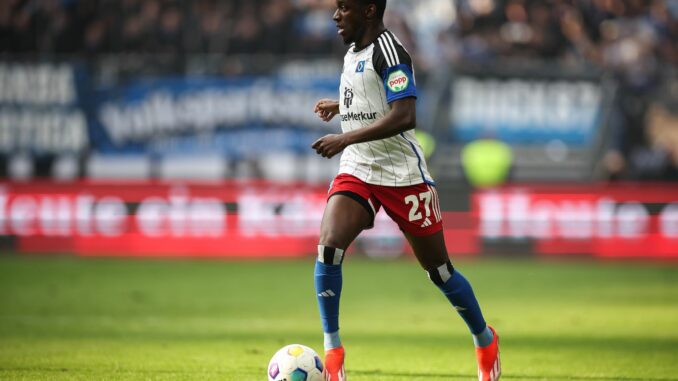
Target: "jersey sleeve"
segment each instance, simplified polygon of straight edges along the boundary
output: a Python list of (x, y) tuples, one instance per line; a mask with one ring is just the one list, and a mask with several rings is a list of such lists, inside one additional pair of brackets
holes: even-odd
[(398, 41), (390, 32), (386, 31), (380, 35), (375, 43), (373, 58), (374, 69), (381, 76), (386, 93), (387, 102), (391, 103), (396, 100), (409, 97), (417, 97), (416, 87), (411, 57)]

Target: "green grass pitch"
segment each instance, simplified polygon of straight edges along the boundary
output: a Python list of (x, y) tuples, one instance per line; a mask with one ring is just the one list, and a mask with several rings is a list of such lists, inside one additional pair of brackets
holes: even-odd
[[(264, 380), (269, 358), (281, 345), (300, 342), (322, 351), (322, 338), (313, 287), (313, 261), (217, 261), (80, 259), (71, 257), (24, 257), (0, 255), (0, 380)], [(595, 381), (678, 380), (678, 265), (636, 262), (617, 263), (585, 261), (567, 262), (479, 260), (457, 262), (457, 266), (470, 279), (487, 317), (500, 332), (504, 380), (586, 380)], [(349, 381), (476, 380), (473, 346), (464, 324), (413, 260), (378, 262), (355, 258), (345, 260), (341, 318), (342, 336), (346, 349)]]

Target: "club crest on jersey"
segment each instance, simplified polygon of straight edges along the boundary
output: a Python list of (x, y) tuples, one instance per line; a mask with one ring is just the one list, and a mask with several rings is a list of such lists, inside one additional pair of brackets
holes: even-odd
[(387, 85), (389, 89), (393, 92), (400, 92), (405, 90), (408, 88), (410, 80), (408, 76), (401, 70), (397, 70), (390, 74), (387, 80)]
[(356, 68), (356, 73), (363, 73), (365, 68), (365, 61), (363, 60), (361, 61), (359, 61)]
[(351, 88), (347, 88), (347, 86), (344, 91), (344, 104), (346, 108), (350, 108), (351, 105), (353, 100), (353, 91)]

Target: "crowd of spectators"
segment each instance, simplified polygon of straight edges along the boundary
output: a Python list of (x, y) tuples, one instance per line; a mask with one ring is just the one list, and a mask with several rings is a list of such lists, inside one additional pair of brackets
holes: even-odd
[(187, 53), (260, 54), (304, 53), (323, 54), (332, 51), (335, 32), (327, 14), (328, 2), (321, 0), (197, 0), (191, 1), (161, 0), (4, 0), (0, 2), (0, 52), (54, 54), (87, 53), (91, 54), (126, 53), (182, 54)]
[[(634, 86), (646, 86), (665, 67), (678, 65), (678, 0), (390, 0), (386, 22), (389, 28), (394, 29), (416, 59), (418, 69), (424, 70), (441, 64), (463, 62), (494, 62), (505, 59), (555, 60), (564, 63), (594, 65), (613, 70)], [(196, 0), (190, 1), (168, 0), (2, 0), (0, 4), (0, 53), (61, 54), (149, 53), (154, 54), (212, 54), (321, 55), (340, 54), (344, 49), (331, 19), (335, 0)]]
[[(321, 55), (343, 50), (331, 18), (335, 0), (191, 0), (2, 0), (0, 4), (0, 52), (53, 54), (66, 53), (136, 53), (304, 54)], [(418, 65), (428, 66), (451, 61), (490, 61), (501, 58), (555, 59), (568, 62), (585, 62), (628, 71), (630, 76), (642, 77), (645, 72), (663, 63), (678, 64), (678, 22), (678, 1), (667, 0), (390, 0), (386, 23), (400, 35), (407, 48), (422, 58)]]
[(437, 37), (439, 42), (436, 48), (448, 60), (489, 61), (507, 57), (518, 58), (558, 60), (568, 62), (596, 64), (611, 68), (619, 68), (626, 66), (655, 65), (659, 61), (674, 64), (678, 63), (678, 50), (675, 43), (678, 39), (678, 3), (674, 1), (652, 0), (456, 0), (454, 11), (456, 20), (445, 29), (440, 29)]

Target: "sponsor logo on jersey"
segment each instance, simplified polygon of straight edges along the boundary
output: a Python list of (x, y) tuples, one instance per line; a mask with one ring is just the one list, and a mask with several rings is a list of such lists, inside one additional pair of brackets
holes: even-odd
[(377, 117), (377, 113), (375, 112), (370, 113), (360, 112), (359, 113), (355, 112), (349, 112), (349, 113), (341, 115), (341, 121), (343, 122), (354, 121), (362, 121), (375, 120)]
[(353, 100), (353, 89), (349, 88), (345, 88), (344, 93), (344, 104), (346, 108), (350, 108), (351, 105)]
[(365, 68), (365, 61), (363, 60), (364, 61), (359, 61), (356, 68), (356, 73), (363, 73)]
[(397, 70), (390, 74), (387, 80), (387, 85), (389, 89), (393, 92), (399, 92), (403, 91), (408, 88), (410, 80), (408, 76), (401, 70)]

